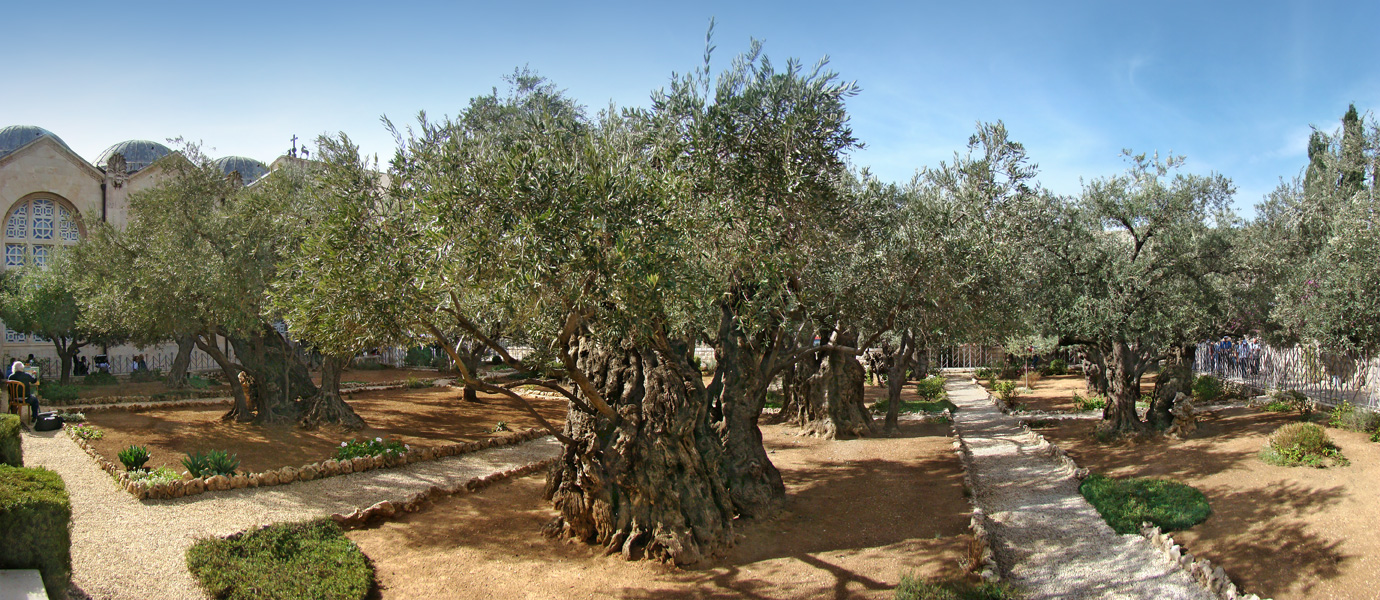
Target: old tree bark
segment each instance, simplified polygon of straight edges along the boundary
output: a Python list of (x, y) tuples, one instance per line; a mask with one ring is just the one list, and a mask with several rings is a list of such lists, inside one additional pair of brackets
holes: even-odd
[(1120, 433), (1140, 432), (1146, 429), (1146, 424), (1139, 417), (1136, 410), (1136, 403), (1140, 397), (1140, 378), (1149, 364), (1149, 358), (1142, 355), (1138, 343), (1119, 341), (1109, 343), (1108, 351), (1103, 351), (1105, 372), (1108, 388), (1108, 398), (1101, 427), (1105, 431)]
[(716, 353), (716, 374), (708, 389), (711, 406), (711, 420), (719, 435), (725, 451), (724, 474), (737, 515), (750, 518), (764, 516), (774, 511), (785, 498), (785, 486), (779, 471), (770, 460), (763, 444), (759, 423), (770, 383), (773, 358), (783, 350), (767, 342), (769, 336), (764, 334), (752, 340), (739, 329), (731, 311), (725, 307), (722, 314)]
[(303, 409), (299, 400), (314, 397), (318, 391), (307, 367), (281, 337), (271, 326), (264, 324), (259, 330), (243, 336), (229, 336), (229, 341), (234, 350), (233, 360), (217, 344), (219, 338), (212, 332), (203, 332), (197, 336), (196, 344), (216, 361), (231, 387), (235, 405), (222, 419), (263, 424), (283, 424), (295, 422)]
[(343, 399), (340, 393), (340, 380), (342, 372), (351, 359), (350, 355), (324, 357), (322, 367), (321, 384), (316, 394), (304, 401), (304, 408), (298, 422), (303, 428), (312, 429), (327, 423), (333, 423), (350, 430), (362, 429), (365, 425), (364, 421)]
[(795, 397), (789, 400), (791, 412), (785, 416), (791, 423), (800, 427), (806, 433), (832, 439), (862, 437), (875, 434), (873, 421), (864, 403), (865, 370), (851, 349), (858, 344), (858, 335), (853, 332), (843, 331), (836, 334), (832, 345), (837, 347), (820, 353), (824, 360), (807, 358), (800, 363), (795, 375)]
[(1155, 383), (1154, 396), (1147, 417), (1150, 425), (1158, 429), (1168, 428), (1173, 422), (1172, 412), (1178, 392), (1191, 396), (1194, 376), (1193, 366), (1196, 356), (1196, 343), (1187, 343), (1176, 346), (1171, 350)]
[(614, 416), (571, 409), (564, 431), (575, 443), (567, 444), (548, 478), (546, 494), (560, 515), (545, 527), (546, 535), (570, 537), (604, 547), (609, 553), (618, 552), (631, 559), (644, 558), (691, 565), (731, 544), (734, 510), (723, 469), (724, 446), (708, 420), (709, 397), (698, 372), (687, 362), (688, 349), (608, 348), (583, 339), (577, 343), (576, 365), (613, 410)]

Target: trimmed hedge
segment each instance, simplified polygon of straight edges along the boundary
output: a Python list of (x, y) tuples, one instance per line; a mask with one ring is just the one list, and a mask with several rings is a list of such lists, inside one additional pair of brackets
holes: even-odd
[(271, 598), (286, 600), (363, 600), (375, 585), (374, 569), (369, 560), (352, 541), (345, 537), (340, 527), (329, 518), (303, 522), (278, 524), (223, 538), (211, 538), (198, 541), (186, 553), (189, 571), (213, 598), (240, 600)]
[(0, 414), (0, 464), (8, 465), (14, 467), (23, 467), (22, 452), (22, 444), (20, 436), (21, 422), (19, 415), (7, 414)]
[(57, 473), (41, 468), (22, 468), (0, 465), (0, 541), (0, 569), (38, 569), (49, 593), (59, 598), (69, 586), (71, 572), (70, 531), (71, 511), (69, 497), (62, 480)]

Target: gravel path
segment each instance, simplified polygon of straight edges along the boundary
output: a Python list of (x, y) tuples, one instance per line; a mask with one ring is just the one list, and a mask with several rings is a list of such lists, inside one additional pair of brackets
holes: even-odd
[(1212, 595), (1159, 553), (1140, 535), (1117, 535), (1078, 492), (1077, 483), (1067, 467), (1049, 454), (1049, 445), (1022, 428), (1017, 418), (1002, 414), (988, 399), (985, 391), (967, 379), (950, 378), (947, 385), (951, 400), (960, 408), (955, 414), (955, 429), (971, 450), (976, 500), (990, 518), (996, 556), (1009, 581), (1027, 594), (1028, 599), (1213, 599)]
[(60, 473), (71, 496), (73, 583), (92, 599), (166, 599), (205, 598), (185, 567), (185, 552), (196, 539), (208, 536), (222, 536), (264, 524), (326, 516), (336, 512), (348, 512), (385, 500), (400, 502), (432, 485), (445, 486), (556, 456), (560, 444), (550, 436), (522, 444), (385, 469), (271, 487), (225, 491), (189, 498), (141, 502), (117, 488), (109, 476), (60, 431), (22, 434), (26, 466), (42, 466)]

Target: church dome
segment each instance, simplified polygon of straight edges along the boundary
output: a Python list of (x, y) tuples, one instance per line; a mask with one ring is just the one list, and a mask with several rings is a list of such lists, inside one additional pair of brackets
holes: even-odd
[(16, 125), (0, 128), (0, 157), (5, 156), (39, 138), (47, 136), (65, 147), (68, 147), (59, 137), (44, 128), (33, 126)]
[(254, 159), (240, 156), (230, 156), (217, 159), (212, 162), (226, 174), (238, 173), (242, 179), (244, 184), (248, 185), (269, 172), (269, 168), (263, 163)]
[(132, 174), (150, 165), (157, 160), (172, 153), (167, 146), (153, 141), (145, 140), (128, 140), (111, 146), (101, 153), (96, 162), (96, 166), (105, 171), (110, 160), (116, 152), (124, 157), (126, 164), (126, 172)]

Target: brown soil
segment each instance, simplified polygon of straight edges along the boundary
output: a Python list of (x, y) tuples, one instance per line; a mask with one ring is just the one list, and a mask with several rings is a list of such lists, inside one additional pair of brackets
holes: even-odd
[[(1031, 379), (1031, 390), (1024, 392), (1015, 399), (1015, 403), (1023, 405), (1024, 409), (1030, 411), (1061, 412), (1081, 412), (1073, 402), (1073, 396), (1075, 392), (1083, 396), (1089, 396), (1084, 375), (1074, 373), (1058, 376), (1038, 376), (1032, 372)], [(1141, 394), (1151, 394), (1155, 383), (1156, 374), (1152, 373), (1141, 376)], [(981, 385), (990, 392), (986, 381), (981, 381)], [(1017, 379), (1018, 384), (1024, 385), (1024, 379)]]
[[(514, 430), (539, 426), (527, 412), (504, 397), (481, 394), (477, 403), (464, 402), (457, 388), (422, 388), (355, 393), (347, 401), (369, 426), (354, 433), (330, 426), (309, 432), (293, 426), (270, 427), (221, 421), (229, 406), (225, 404), (165, 409), (92, 411), (88, 415), (89, 423), (105, 431), (104, 438), (93, 443), (106, 458), (115, 462), (118, 451), (132, 444), (146, 446), (152, 454), (149, 467), (167, 466), (182, 472), (181, 460), (186, 453), (218, 449), (238, 455), (242, 470), (256, 472), (286, 466), (298, 466), (330, 458), (343, 440), (381, 437), (423, 448), (485, 438), (500, 420)], [(567, 404), (562, 400), (533, 399), (533, 406), (557, 428), (563, 424)]]
[(1214, 511), (1207, 521), (1173, 536), (1190, 552), (1222, 566), (1243, 590), (1279, 600), (1323, 598), (1374, 599), (1380, 586), (1380, 538), (1373, 534), (1380, 522), (1380, 444), (1369, 442), (1367, 434), (1333, 429), (1327, 430), (1352, 465), (1324, 469), (1270, 466), (1257, 457), (1269, 434), (1280, 425), (1298, 421), (1294, 414), (1266, 413), (1239, 407), (1210, 413), (1195, 436), (1181, 441), (1154, 435), (1139, 440), (1098, 443), (1091, 435), (1097, 421), (1066, 421), (1037, 430), (1066, 450), (1079, 465), (1111, 476), (1152, 476), (1176, 480), (1193, 486), (1205, 493)]
[(541, 498), (544, 478), (535, 476), (502, 483), (479, 493), (446, 499), (430, 509), (369, 529), (349, 533), (375, 563), (384, 598), (465, 598), (488, 599), (549, 598), (891, 598), (901, 575), (910, 572), (927, 579), (949, 579), (963, 576), (957, 562), (966, 555), (970, 539), (966, 527), (970, 508), (963, 496), (962, 467), (952, 450), (947, 425), (904, 423), (900, 437), (838, 441), (796, 436), (793, 427), (774, 425), (762, 427), (766, 445), (791, 494), (783, 511), (770, 519), (738, 523), (739, 542), (724, 558), (699, 568), (685, 569), (606, 556), (584, 544), (546, 540), (538, 531), (556, 514)]

